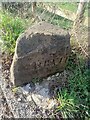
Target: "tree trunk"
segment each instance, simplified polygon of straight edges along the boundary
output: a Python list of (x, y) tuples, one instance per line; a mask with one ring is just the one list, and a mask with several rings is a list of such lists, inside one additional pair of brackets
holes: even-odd
[(86, 4), (85, 0), (80, 0), (80, 3), (79, 3), (76, 15), (76, 18), (74, 22), (73, 27), (75, 27), (75, 28), (79, 27), (79, 25), (83, 22), (85, 9), (86, 8)]

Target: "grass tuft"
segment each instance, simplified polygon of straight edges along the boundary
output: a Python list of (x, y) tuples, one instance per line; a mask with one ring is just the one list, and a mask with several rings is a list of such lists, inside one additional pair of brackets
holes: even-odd
[(17, 39), (19, 35), (23, 32), (24, 32), (26, 24), (26, 21), (18, 17), (13, 17), (13, 15), (9, 13), (4, 11), (5, 12), (1, 12), (0, 16), (1, 14), (1, 19), (0, 28), (2, 31), (1, 38), (3, 42), (3, 46), (2, 49), (3, 51), (7, 51), (9, 53), (14, 53), (15, 45)]
[(90, 81), (89, 83), (90, 77), (90, 70), (87, 68), (83, 59), (80, 58), (83, 58), (79, 56), (77, 62), (77, 64), (75, 64), (75, 62), (68, 61), (69, 64), (67, 65), (67, 69), (70, 68), (69, 70), (73, 71), (72, 72), (72, 73), (73, 74), (69, 75), (68, 82), (68, 86), (67, 88), (63, 88), (60, 92), (59, 90), (58, 97), (59, 105), (57, 109), (57, 112), (61, 112), (63, 118), (72, 118), (77, 119), (75, 118), (80, 119), (88, 119), (90, 116), (90, 98), (89, 91)]

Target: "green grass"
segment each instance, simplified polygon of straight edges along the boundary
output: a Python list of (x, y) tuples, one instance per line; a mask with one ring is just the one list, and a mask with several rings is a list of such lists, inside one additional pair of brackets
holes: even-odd
[[(74, 12), (76, 12), (78, 7), (78, 5), (79, 4), (75, 3), (71, 2), (73, 3), (59, 3), (58, 6), (60, 8)], [(57, 4), (56, 3), (56, 5), (57, 5)]]
[(11, 13), (5, 12), (1, 12), (0, 14), (1, 18), (0, 28), (2, 31), (2, 35), (1, 36), (3, 43), (2, 51), (3, 49), (3, 51), (7, 51), (9, 53), (14, 53), (14, 52), (16, 41), (19, 35), (23, 32), (24, 32), (24, 31), (26, 27), (26, 21), (18, 17), (14, 17)]
[[(63, 9), (68, 10), (75, 13), (77, 12), (78, 4), (79, 3), (59, 3), (58, 5), (56, 4), (58, 7), (59, 8), (63, 8), (61, 9), (65, 10)], [(84, 14), (86, 18), (88, 15), (88, 6), (86, 6), (86, 9)]]
[[(55, 15), (47, 11), (45, 11), (43, 15), (43, 20), (58, 26), (61, 28), (66, 29), (71, 29), (73, 24), (73, 22), (62, 17), (57, 15)], [(37, 10), (38, 15), (42, 15), (41, 14), (43, 11), (44, 10), (40, 7), (38, 7)]]
[(46, 5), (54, 6), (54, 5), (58, 7), (56, 8), (59, 8), (60, 10), (60, 8), (64, 10), (73, 11), (71, 12), (76, 12), (78, 7), (78, 3), (74, 2), (69, 3), (71, 2), (62, 2), (56, 3), (58, 2), (54, 3), (46, 3)]
[(84, 62), (84, 60), (79, 54), (78, 57), (79, 55), (78, 60), (75, 64), (75, 61), (72, 61), (76, 59), (72, 58), (74, 59), (71, 58), (69, 59), (68, 64), (66, 69), (67, 69), (71, 72), (68, 78), (68, 87), (66, 88), (61, 89), (58, 94), (58, 100), (60, 104), (57, 109), (57, 112), (61, 112), (63, 118), (70, 118), (75, 119), (88, 120), (90, 117), (90, 96), (89, 92), (90, 82), (89, 83), (90, 77), (90, 69), (87, 68)]
[[(57, 15), (56, 14), (54, 18), (51, 22), (51, 23), (60, 27), (64, 29), (71, 29), (73, 24), (74, 23), (70, 21)], [(49, 19), (49, 21), (50, 21), (50, 20)]]
[[(58, 3), (55, 3), (56, 6), (58, 6), (56, 7), (60, 9), (61, 7), (61, 9), (70, 11), (76, 13), (77, 12), (78, 4), (80, 3), (73, 2), (69, 3), (71, 2), (62, 2)], [(85, 13), (85, 17), (89, 16), (88, 15), (88, 4), (86, 7)], [(53, 7), (54, 3), (47, 3), (45, 4), (52, 5)]]

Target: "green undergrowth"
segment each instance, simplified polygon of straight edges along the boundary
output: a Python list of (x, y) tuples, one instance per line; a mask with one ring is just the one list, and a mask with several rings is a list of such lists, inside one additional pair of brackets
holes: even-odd
[[(55, 6), (53, 5), (57, 6), (58, 9), (60, 9), (72, 12), (76, 13), (78, 8), (79, 2), (62, 2), (58, 3), (54, 3), (56, 4), (50, 3), (45, 3), (51, 6)], [(84, 16), (85, 14), (85, 17), (88, 17), (88, 3), (87, 3), (85, 12)]]
[(69, 3), (69, 2), (65, 3), (59, 3), (58, 6), (60, 8), (74, 12), (76, 12), (78, 7), (78, 3), (74, 2)]
[[(45, 11), (43, 10), (45, 9), (41, 9), (43, 8), (39, 6), (38, 8), (37, 6), (37, 10), (36, 10), (38, 15), (42, 17), (44, 22), (45, 21), (46, 21), (52, 24), (59, 26), (60, 28), (67, 29), (71, 29), (73, 24), (73, 22), (60, 16), (54, 14), (49, 12), (46, 10)], [(43, 11), (45, 12), (43, 14), (43, 12)]]
[(23, 32), (24, 32), (25, 28), (26, 30), (27, 21), (18, 17), (13, 16), (11, 13), (4, 11), (5, 12), (0, 12), (0, 20), (1, 18), (0, 24), (0, 28), (2, 31), (1, 38), (3, 42), (2, 48), (2, 52), (3, 51), (7, 52), (11, 54), (11, 53), (15, 53), (14, 52), (16, 41), (19, 35)]
[[(56, 111), (59, 112), (61, 112), (63, 118), (72, 119), (89, 120), (90, 116), (90, 96), (89, 91), (90, 93), (89, 89), (90, 85), (89, 79), (90, 81), (90, 69), (88, 69), (84, 59), (83, 56), (73, 54), (69, 59), (68, 62), (66, 69), (70, 71), (68, 72), (70, 73), (68, 79), (68, 84), (66, 88), (61, 89), (58, 93), (58, 97), (59, 105)], [(76, 59), (75, 61), (75, 57), (77, 57)]]

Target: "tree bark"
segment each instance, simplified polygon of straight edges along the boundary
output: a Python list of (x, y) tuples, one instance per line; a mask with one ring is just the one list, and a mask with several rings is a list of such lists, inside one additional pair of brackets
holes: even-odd
[(80, 3), (79, 3), (76, 15), (76, 18), (74, 22), (73, 27), (77, 28), (83, 21), (84, 17), (85, 7), (86, 9), (86, 4), (85, 0), (80, 0)]

